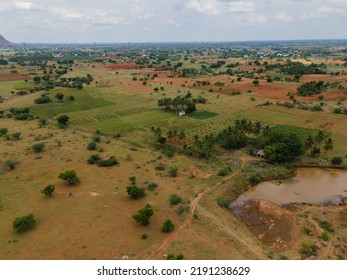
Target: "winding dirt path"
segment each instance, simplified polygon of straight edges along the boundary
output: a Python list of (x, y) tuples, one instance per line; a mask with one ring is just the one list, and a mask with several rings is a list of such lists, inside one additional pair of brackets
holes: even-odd
[(224, 178), (219, 181), (214, 185), (208, 188), (204, 191), (199, 194), (193, 201), (191, 205), (189, 213), (184, 222), (172, 233), (166, 238), (165, 238), (159, 246), (159, 247), (154, 250), (147, 258), (147, 260), (153, 259), (157, 256), (163, 254), (171, 243), (182, 233), (191, 222), (192, 219), (196, 208), (197, 208), (200, 201), (206, 194), (218, 187), (225, 182), (229, 180), (239, 174), (242, 170), (245, 164), (248, 159), (244, 158), (241, 158), (242, 162), (242, 163), (241, 167), (228, 176)]

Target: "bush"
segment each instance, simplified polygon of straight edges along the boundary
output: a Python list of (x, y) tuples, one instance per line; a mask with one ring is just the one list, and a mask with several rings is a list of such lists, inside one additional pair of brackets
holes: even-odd
[(171, 222), (172, 221), (168, 219), (168, 220), (165, 221), (162, 226), (161, 231), (164, 233), (169, 233), (173, 231), (175, 227), (175, 225)]
[(51, 98), (47, 95), (43, 95), (40, 97), (35, 99), (34, 102), (37, 104), (44, 104), (52, 102)]
[(13, 133), (12, 134), (12, 139), (19, 140), (20, 138), (21, 133), (19, 132), (15, 132)]
[(45, 146), (45, 144), (43, 143), (37, 143), (33, 145), (32, 146), (33, 151), (37, 153), (42, 152)]
[(80, 182), (78, 177), (77, 176), (76, 171), (72, 170), (66, 170), (66, 171), (62, 173), (57, 177), (59, 178), (66, 181), (70, 185), (74, 185), (79, 183)]
[(317, 253), (317, 245), (311, 242), (307, 242), (309, 243), (302, 243), (301, 250), (300, 248), (300, 253), (306, 257), (315, 256)]
[(51, 185), (47, 185), (44, 189), (41, 189), (41, 191), (45, 196), (52, 197), (52, 195), (55, 190), (55, 186), (50, 184)]
[(158, 186), (158, 184), (151, 182), (153, 183), (149, 183), (147, 186), (148, 189), (152, 191), (156, 189)]
[(177, 177), (178, 171), (177, 167), (171, 167), (169, 170), (169, 175), (172, 177)]
[(328, 241), (330, 238), (329, 233), (326, 231), (325, 231), (321, 234), (321, 238), (325, 241)]
[(229, 199), (223, 198), (218, 198), (217, 200), (217, 204), (221, 207), (228, 208), (229, 204), (230, 206), (231, 201)]
[(176, 194), (174, 194), (170, 196), (169, 200), (171, 205), (175, 205), (180, 203), (182, 201), (181, 197), (180, 197)]
[(6, 135), (8, 133), (8, 129), (6, 128), (0, 128), (0, 136)]
[(21, 162), (17, 159), (9, 159), (5, 161), (4, 164), (5, 168), (10, 169), (8, 170), (12, 170), (16, 168), (14, 167), (20, 163)]
[(254, 174), (254, 173), (250, 175), (249, 180), (250, 184), (253, 186), (259, 183), (260, 182), (260, 178), (256, 175), (258, 174)]
[(333, 232), (334, 232), (333, 228), (331, 223), (327, 221), (320, 221), (322, 220), (318, 221), (319, 226), (323, 229), (327, 231), (332, 233)]
[(94, 164), (102, 159), (101, 158), (98, 154), (97, 154), (93, 154), (95, 155), (90, 155), (87, 161), (89, 165), (90, 164)]
[(97, 166), (102, 167), (107, 167), (119, 164), (118, 160), (114, 157), (113, 156), (107, 159), (101, 160), (97, 162), (96, 161)]
[(88, 143), (87, 148), (87, 150), (96, 150), (97, 146), (96, 142), (93, 141), (93, 142)]
[(225, 176), (229, 174), (231, 170), (231, 169), (230, 167), (226, 167), (218, 171), (217, 176)]
[(136, 183), (136, 177), (134, 176), (132, 176), (128, 178), (131, 183), (131, 184), (135, 185)]
[(145, 189), (143, 188), (141, 188), (135, 185), (130, 185), (132, 186), (127, 186), (127, 190), (126, 190), (128, 194), (132, 199), (136, 199), (141, 198), (145, 196)]
[(33, 214), (29, 214), (29, 215), (18, 217), (13, 221), (13, 226), (15, 230), (19, 233), (30, 229), (34, 227), (36, 224), (37, 223), (35, 219)]
[(148, 204), (143, 208), (141, 209), (137, 212), (132, 215), (132, 218), (137, 222), (144, 226), (148, 225), (150, 221), (150, 217), (152, 216), (154, 212), (152, 206), (149, 204)]
[(335, 165), (341, 165), (343, 163), (343, 159), (340, 157), (335, 157), (331, 159), (331, 163)]
[(58, 126), (61, 128), (63, 128), (67, 126), (69, 120), (69, 116), (65, 115), (62, 115), (57, 118)]

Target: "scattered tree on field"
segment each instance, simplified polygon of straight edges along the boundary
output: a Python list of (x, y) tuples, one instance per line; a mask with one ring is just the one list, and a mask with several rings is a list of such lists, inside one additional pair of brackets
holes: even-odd
[(152, 216), (154, 212), (152, 206), (149, 204), (148, 204), (143, 208), (141, 209), (137, 212), (132, 215), (132, 218), (137, 222), (144, 226), (148, 225), (150, 221), (150, 217)]
[(37, 222), (36, 221), (33, 214), (29, 214), (29, 215), (18, 217), (13, 221), (13, 228), (19, 233), (23, 232), (32, 228), (36, 225)]
[(80, 182), (78, 177), (76, 171), (72, 170), (66, 170), (66, 171), (59, 174), (58, 178), (59, 178), (66, 181), (69, 185), (74, 185), (79, 183)]

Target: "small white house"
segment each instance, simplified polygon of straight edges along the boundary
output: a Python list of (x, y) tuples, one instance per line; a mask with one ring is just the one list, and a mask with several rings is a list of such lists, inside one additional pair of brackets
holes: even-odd
[(177, 114), (179, 114), (179, 116), (185, 116), (186, 114), (186, 112), (185, 111), (181, 111)]
[(258, 157), (264, 157), (264, 150), (262, 149), (258, 151), (257, 154)]

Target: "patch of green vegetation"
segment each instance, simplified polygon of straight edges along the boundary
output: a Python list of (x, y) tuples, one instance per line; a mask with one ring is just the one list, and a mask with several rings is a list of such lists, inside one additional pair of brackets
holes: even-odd
[(304, 143), (309, 135), (314, 135), (318, 132), (316, 131), (318, 130), (305, 128), (289, 125), (277, 125), (271, 128), (271, 130), (272, 133), (290, 134), (294, 134), (298, 136), (299, 140), (303, 142)]
[(191, 116), (196, 119), (202, 120), (203, 119), (211, 118), (216, 116), (220, 114), (217, 113), (208, 111), (200, 111), (193, 114), (195, 115)]
[[(61, 90), (66, 95), (71, 95), (75, 97), (74, 103), (69, 100), (65, 100), (61, 102), (56, 102), (43, 105), (34, 105), (30, 107), (31, 112), (36, 116), (51, 117), (61, 114), (69, 112), (80, 111), (91, 109), (99, 107), (102, 107), (114, 104), (113, 102), (105, 100), (106, 99), (100, 98), (92, 97), (87, 90), (68, 89), (66, 90)], [(52, 91), (50, 95), (54, 96), (54, 91)]]

